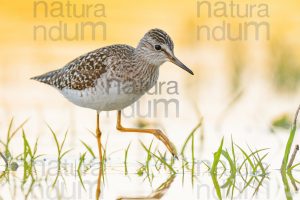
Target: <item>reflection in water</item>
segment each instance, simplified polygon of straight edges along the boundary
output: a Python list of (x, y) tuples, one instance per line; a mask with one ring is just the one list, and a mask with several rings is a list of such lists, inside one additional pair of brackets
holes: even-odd
[(166, 193), (169, 189), (173, 181), (174, 181), (175, 175), (172, 175), (162, 184), (154, 191), (149, 195), (146, 197), (120, 197), (116, 199), (118, 200), (152, 200), (161, 199)]
[[(0, 174), (0, 189), (1, 187), (0, 199), (93, 199), (115, 199), (123, 200), (128, 199), (162, 199), (171, 186), (171, 183), (173, 189), (178, 187), (184, 191), (187, 199), (197, 199), (192, 197), (194, 189), (202, 188), (207, 186), (205, 178), (212, 179), (212, 183), (208, 186), (213, 188), (210, 193), (219, 199), (226, 198), (249, 199), (249, 193), (252, 199), (261, 199), (259, 195), (263, 195), (264, 199), (272, 199), (279, 196), (269, 190), (277, 187), (273, 187), (279, 183), (267, 186), (270, 174), (268, 170), (269, 165), (264, 165), (264, 161), (268, 154), (267, 149), (260, 149), (253, 151), (250, 147), (246, 150), (235, 144), (231, 140), (231, 148), (219, 148), (219, 165), (216, 169), (215, 173), (203, 173), (203, 175), (194, 172), (195, 163), (201, 163), (210, 169), (210, 165), (196, 160), (188, 161), (182, 152), (182, 160), (176, 161), (174, 159), (168, 160), (165, 153), (160, 153), (157, 148), (151, 148), (152, 142), (148, 147), (141, 142), (147, 156), (145, 160), (136, 167), (133, 172), (141, 178), (144, 173), (149, 180), (150, 186), (153, 180), (156, 176), (168, 173), (177, 174), (178, 179), (175, 181), (175, 175), (170, 176), (168, 179), (149, 195), (141, 196), (133, 196), (125, 194), (124, 196), (117, 198), (121, 194), (116, 189), (116, 184), (122, 184), (122, 180), (130, 177), (123, 175), (126, 170), (124, 164), (120, 165), (120, 161), (116, 162), (112, 161), (110, 156), (106, 157), (106, 151), (101, 144), (101, 156), (100, 162), (96, 160), (94, 155), (89, 158), (84, 157), (88, 154), (93, 154), (86, 149), (86, 153), (81, 154), (78, 166), (77, 163), (78, 159), (73, 160), (69, 157), (64, 160), (60, 159), (66, 154), (62, 153), (64, 140), (60, 143), (58, 140), (56, 145), (60, 148), (54, 159), (35, 159), (41, 156), (37, 154), (37, 140), (34, 146), (31, 146), (23, 130), (23, 139), (24, 145), (23, 152), (17, 156), (13, 154), (4, 153), (0, 156), (7, 162), (4, 169), (4, 163), (0, 157), (3, 170)], [(294, 178), (292, 172), (297, 173), (294, 168), (300, 165), (299, 163), (292, 166), (291, 162), (291, 167), (282, 176), (281, 188), (277, 189), (275, 192), (281, 191), (281, 200), (283, 195), (287, 199), (298, 198), (291, 190), (298, 190), (299, 181)], [(104, 179), (105, 174), (109, 174), (108, 183), (113, 182), (113, 188), (105, 187), (105, 193), (103, 189)], [(188, 137), (184, 144), (190, 141), (193, 150), (194, 143), (193, 138), (194, 130), (198, 130), (200, 125), (197, 125)], [(191, 182), (187, 181), (191, 185), (187, 187), (184, 178), (185, 174), (191, 177)], [(182, 187), (177, 180), (182, 176)], [(141, 188), (149, 184), (145, 183), (145, 185), (138, 186), (137, 189)], [(14, 168), (14, 163), (21, 166), (18, 168)], [(193, 187), (195, 178), (197, 187)], [(273, 181), (276, 173), (272, 172)], [(201, 191), (201, 195), (206, 195), (205, 192)], [(268, 189), (266, 193), (261, 188)], [(178, 174), (182, 167), (182, 174)], [(170, 196), (175, 195), (168, 191)], [(80, 179), (74, 179), (77, 175)], [(104, 194), (110, 198), (104, 198)], [(244, 195), (247, 198), (239, 198)], [(222, 173), (217, 173), (222, 169)]]
[[(211, 177), (213, 182), (218, 199), (222, 200), (222, 194), (221, 189), (225, 190), (226, 198), (230, 198), (233, 199), (235, 194), (235, 190), (238, 190), (238, 193), (241, 194), (247, 191), (247, 189), (253, 189), (252, 198), (258, 193), (259, 189), (263, 186), (263, 182), (270, 177), (267, 175), (254, 175), (250, 176), (249, 180), (247, 180), (247, 177), (243, 177), (241, 174), (238, 176), (235, 174), (231, 173), (224, 184), (220, 186), (219, 181), (222, 177), (223, 175), (222, 173), (220, 177), (219, 178), (217, 174), (211, 173)], [(240, 187), (240, 186), (242, 182), (244, 182), (242, 187)], [(240, 177), (243, 181), (238, 180)]]
[(221, 192), (219, 184), (217, 177), (217, 174), (213, 173), (211, 173), (212, 180), (216, 191), (217, 195), (219, 199), (223, 199), (222, 198)]
[[(15, 198), (17, 194), (16, 190), (17, 190), (16, 182), (16, 178), (17, 178), (14, 173), (13, 175), (10, 170), (8, 169), (10, 168), (6, 168), (5, 171), (3, 171), (0, 175), (0, 181), (1, 185), (3, 183), (11, 185), (13, 185), (15, 186), (10, 189), (10, 194), (12, 199), (16, 199)], [(2, 193), (3, 194), (1, 191), (1, 195), (0, 198), (2, 199), (6, 199), (2, 197)]]
[(292, 195), (290, 187), (289, 182), (290, 181), (292, 185), (293, 186), (295, 191), (298, 191), (297, 183), (300, 184), (300, 181), (294, 178), (294, 177), (291, 170), (290, 170), (287, 172), (281, 171), (281, 175), (284, 187), (285, 195), (287, 200), (291, 200), (293, 199), (293, 195)]
[(97, 183), (96, 196), (96, 200), (98, 200), (100, 198), (101, 194), (101, 184), (103, 169), (103, 165), (101, 161), (100, 164), (99, 170)]
[[(254, 190), (252, 196), (254, 197), (258, 192), (264, 181), (269, 175), (268, 169), (270, 165), (264, 166), (263, 161), (269, 153), (264, 153), (265, 149), (261, 149), (254, 151), (249, 147), (249, 152), (247, 152), (239, 146), (234, 144), (233, 140), (231, 140), (231, 154), (227, 149), (223, 147), (223, 138), (217, 151), (214, 155), (214, 160), (210, 172), (213, 184), (215, 188), (218, 199), (222, 199), (221, 189), (226, 189), (226, 197), (234, 198), (235, 190), (238, 190), (240, 195), (242, 193), (249, 187)], [(236, 152), (234, 145), (243, 153), (244, 159), (241, 164), (237, 165)], [(224, 184), (220, 186), (219, 181), (224, 175), (228, 171), (230, 173)], [(218, 163), (222, 164), (223, 171), (218, 177)], [(226, 166), (222, 160), (220, 160), (221, 156), (227, 161), (230, 167), (229, 171)], [(249, 165), (250, 169), (246, 166)], [(242, 185), (242, 187), (239, 186)]]
[(286, 197), (287, 200), (291, 200), (292, 199), (292, 195), (291, 194), (289, 185), (287, 176), (288, 175), (284, 172), (281, 173), (283, 184), (284, 184), (284, 188)]
[[(181, 180), (180, 174), (170, 176), (169, 178), (150, 194), (143, 196), (126, 194), (118, 198), (118, 193), (113, 189), (124, 177), (122, 172), (118, 175), (111, 173), (110, 168), (108, 172), (110, 176), (107, 180), (115, 180), (111, 188), (107, 187), (106, 191), (103, 190), (103, 178), (104, 174), (101, 167), (93, 168), (88, 167), (89, 169), (87, 175), (84, 179), (85, 188), (78, 180), (74, 180), (74, 174), (69, 175), (62, 164), (62, 170), (54, 189), (51, 185), (56, 176), (57, 171), (51, 171), (51, 165), (49, 169), (49, 163), (46, 163), (47, 169), (46, 177), (43, 173), (43, 170), (37, 166), (37, 170), (32, 170), (32, 172), (26, 171), (21, 167), (16, 171), (12, 171), (9, 167), (0, 173), (0, 186), (1, 188), (0, 199), (49, 199), (53, 198), (58, 199), (94, 199), (96, 194), (96, 199), (107, 199), (128, 200), (141, 199), (145, 200), (154, 199), (160, 199), (166, 196), (166, 192), (170, 190), (171, 186), (177, 189), (180, 184)], [(253, 174), (248, 171), (248, 173), (239, 173), (239, 171), (234, 172), (227, 170), (223, 174), (217, 174), (204, 172), (202, 175), (196, 174), (197, 179), (196, 184), (207, 183), (206, 179), (212, 179), (213, 190), (211, 194), (220, 199), (262, 199), (273, 199), (273, 197), (278, 197), (278, 191), (281, 192), (280, 200), (284, 194), (285, 198), (289, 200), (293, 198), (297, 199), (292, 191), (297, 191), (300, 182), (294, 178), (291, 172), (282, 175), (283, 186), (279, 190), (275, 190), (274, 194), (268, 190), (278, 184), (277, 172), (277, 170), (267, 174)], [(271, 173), (272, 180), (277, 182), (270, 185), (269, 182)], [(187, 191), (185, 187), (186, 183), (182, 186), (182, 191)], [(175, 182), (175, 177), (179, 177), (179, 181)], [(189, 187), (189, 192), (195, 190)], [(201, 191), (201, 195), (205, 195), (205, 192)], [(75, 170), (73, 166), (69, 171)], [(82, 173), (86, 173), (88, 171), (83, 170)], [(111, 198), (104, 198), (104, 194), (108, 197)], [(189, 196), (189, 199), (196, 199)], [(170, 196), (175, 195), (170, 192)], [(23, 173), (25, 171), (25, 177)]]
[(292, 166), (295, 159), (297, 153), (299, 149), (299, 145), (296, 145), (293, 153), (291, 157), (290, 156), (289, 164), (288, 161), (290, 152), (294, 139), (297, 128), (297, 120), (300, 110), (300, 106), (299, 106), (296, 112), (294, 119), (293, 125), (292, 125), (288, 141), (287, 142), (285, 151), (284, 156), (282, 161), (281, 170), (282, 181), (283, 181), (285, 191), (286, 199), (289, 199), (287, 200), (293, 199), (292, 196), (289, 185), (287, 175), (291, 181), (296, 191), (298, 190), (296, 183), (296, 182), (300, 183), (293, 177), (292, 173), (292, 170), (297, 166), (300, 164), (294, 164), (296, 165)]

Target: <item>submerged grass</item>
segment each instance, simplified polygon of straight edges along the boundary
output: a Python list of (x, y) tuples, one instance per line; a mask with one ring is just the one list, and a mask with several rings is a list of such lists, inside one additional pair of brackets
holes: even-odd
[(194, 185), (194, 181), (195, 167), (195, 155), (194, 148), (195, 144), (193, 143), (195, 143), (194, 138), (194, 134), (192, 134), (191, 148), (192, 156), (191, 154), (192, 158), (192, 166), (191, 173), (192, 173), (191, 177), (192, 181), (192, 185)]
[(181, 153), (180, 153), (184, 158), (184, 153), (187, 145), (188, 143), (192, 138), (198, 129), (202, 126), (203, 120), (203, 118), (201, 118), (200, 121), (194, 128), (190, 133), (187, 138), (186, 138), (182, 148), (181, 149)]
[(66, 139), (68, 132), (67, 130), (65, 133), (63, 139), (61, 143), (59, 142), (55, 132), (52, 129), (48, 124), (49, 131), (50, 130), (56, 145), (57, 151), (57, 164), (58, 162), (57, 169), (57, 174), (55, 179), (52, 184), (53, 189), (54, 187), (55, 186), (59, 176), (61, 175), (61, 162), (64, 156), (71, 151), (71, 149), (64, 151), (63, 150), (63, 149)]
[(148, 176), (150, 173), (150, 169), (149, 167), (150, 161), (152, 157), (151, 150), (153, 142), (153, 140), (152, 140), (148, 148), (146, 147), (144, 143), (140, 141), (140, 143), (144, 149), (147, 153), (146, 162), (145, 167), (146, 165), (146, 172)]
[(93, 151), (91, 146), (88, 145), (88, 144), (81, 140), (81, 142), (85, 147), (90, 154), (93, 158), (94, 160), (96, 157)]
[(6, 167), (9, 167), (9, 165), (12, 159), (13, 159), (12, 152), (10, 150), (10, 144), (12, 140), (18, 132), (18, 131), (22, 129), (24, 125), (28, 122), (28, 119), (27, 119), (24, 121), (18, 126), (13, 130), (14, 119), (13, 117), (10, 121), (7, 132), (6, 136), (6, 140), (4, 143), (4, 141), (0, 139), (0, 142), (4, 148), (4, 153), (1, 152), (1, 156), (4, 160), (6, 164)]
[[(203, 117), (201, 117), (199, 123), (194, 127), (185, 140), (180, 152), (180, 154), (182, 157), (182, 161), (181, 165), (183, 177), (182, 181), (184, 178), (185, 169), (189, 170), (191, 173), (191, 177), (192, 185), (194, 185), (195, 169), (195, 135), (200, 128), (202, 127), (203, 123)], [(188, 162), (185, 153), (186, 149), (189, 142), (191, 143), (191, 163)], [(200, 142), (203, 141), (203, 132), (200, 131)]]
[(165, 160), (153, 153), (151, 154), (155, 157), (169, 169), (172, 174), (176, 174), (176, 172), (172, 166), (172, 164), (167, 163), (166, 160)]
[(85, 185), (84, 185), (82, 177), (81, 168), (85, 160), (85, 157), (87, 152), (83, 153), (81, 156), (80, 154), (79, 163), (77, 169), (78, 176), (80, 181), (80, 183), (86, 192), (86, 190)]
[(283, 159), (282, 162), (281, 168), (281, 172), (284, 173), (286, 172), (289, 158), (289, 155), (291, 150), (295, 135), (297, 127), (297, 120), (300, 109), (300, 106), (299, 106), (296, 112), (294, 120), (290, 133), (286, 146)]
[(223, 145), (224, 139), (223, 137), (220, 144), (220, 145), (217, 151), (217, 152), (214, 153), (214, 159), (211, 167), (210, 172), (214, 186), (215, 186), (216, 192), (219, 199), (223, 199), (222, 198), (220, 187), (217, 179), (217, 168), (219, 161), (220, 163), (220, 159), (222, 152)]
[[(282, 162), (281, 169), (281, 173), (282, 179), (284, 186), (285, 193), (286, 197), (286, 199), (291, 200), (293, 199), (292, 196), (289, 184), (288, 179), (289, 178), (294, 186), (295, 186), (295, 179), (293, 178), (292, 171), (298, 164), (291, 166), (293, 164), (288, 165), (289, 160), (289, 156), (292, 146), (297, 128), (297, 120), (299, 113), (300, 109), (300, 105), (297, 110), (294, 118), (294, 122), (293, 122), (288, 140), (286, 146)], [(295, 155), (290, 158), (290, 163), (292, 163), (295, 157)], [(297, 191), (297, 187), (295, 187), (296, 189)]]
[(124, 162), (125, 174), (126, 175), (128, 175), (127, 161), (129, 149), (131, 144), (130, 142), (129, 144), (125, 150)]
[(210, 171), (211, 174), (217, 174), (217, 167), (220, 161), (220, 158), (222, 153), (224, 138), (222, 138), (220, 145), (218, 149), (214, 154), (214, 158)]
[[(234, 143), (231, 137), (231, 151), (223, 147), (224, 139), (223, 137), (218, 149), (214, 154), (214, 159), (212, 164), (210, 168), (210, 172), (214, 186), (216, 190), (216, 193), (219, 199), (222, 199), (221, 189), (226, 189), (226, 197), (229, 197), (233, 198), (236, 189), (242, 193), (246, 188), (250, 187), (254, 189), (253, 197), (257, 193), (268, 173), (268, 165), (264, 167), (263, 162), (267, 156), (269, 152), (262, 154), (266, 149), (261, 149), (254, 151), (249, 147), (248, 148), (249, 150), (247, 151), (242, 148)], [(226, 179), (224, 183), (220, 187), (218, 179), (222, 178), (227, 170), (226, 165), (226, 161), (229, 165), (229, 169), (230, 175)], [(241, 164), (238, 165), (237, 158), (237, 153), (234, 147), (237, 147), (243, 157)], [(241, 178), (245, 185), (240, 189), (238, 189), (237, 180), (236, 181), (237, 177)], [(246, 178), (243, 174), (242, 170), (246, 170)], [(218, 169), (223, 169), (222, 173), (218, 173)], [(224, 157), (225, 162), (220, 159)], [(251, 166), (249, 171), (248, 166)], [(221, 167), (218, 167), (220, 163)], [(250, 176), (247, 175), (250, 174)]]
[(32, 149), (27, 138), (24, 130), (22, 130), (22, 136), (24, 145), (23, 146), (23, 152), (22, 156), (24, 172), (23, 173), (23, 184), (25, 184), (26, 183), (28, 178), (31, 177), (33, 181), (35, 179), (33, 175), (33, 171), (34, 173), (36, 170), (34, 165), (37, 158), (41, 157), (43, 155), (37, 155), (38, 139), (36, 139), (35, 143)]
[(171, 174), (176, 174), (176, 172), (174, 168), (173, 169), (174, 162), (174, 158), (171, 159), (169, 164), (167, 161), (166, 156), (166, 152), (163, 154), (156, 149), (158, 148), (156, 148), (152, 151), (151, 151), (153, 143), (153, 140), (152, 140), (148, 148), (144, 143), (140, 141), (140, 143), (143, 148), (147, 154), (145, 162), (145, 164), (139, 162), (141, 166), (138, 170), (137, 173), (137, 174), (141, 176), (145, 172), (148, 179), (150, 183), (151, 183), (154, 177), (154, 175), (153, 171), (150, 171), (150, 167), (151, 163), (152, 160), (157, 171), (161, 170), (161, 166), (157, 166), (158, 161), (161, 164), (159, 165), (163, 165), (165, 169), (168, 169)]
[[(268, 157), (267, 148), (254, 150), (249, 147), (244, 149), (240, 146), (234, 143), (231, 136), (231, 143), (230, 148), (224, 148), (224, 139), (223, 137), (218, 148), (214, 155), (212, 165), (202, 162), (207, 167), (210, 172), (211, 176), (216, 192), (218, 198), (222, 200), (221, 190), (226, 190), (226, 197), (233, 197), (236, 190), (243, 192), (246, 188), (250, 187), (254, 189), (253, 195), (257, 194), (258, 190), (262, 185), (267, 176), (269, 165), (264, 165), (263, 161)], [(137, 171), (138, 176), (146, 175), (145, 179), (148, 179), (151, 183), (156, 175), (154, 171), (159, 172), (163, 169), (167, 170), (170, 174), (175, 175), (177, 171), (174, 166), (175, 162), (174, 158), (168, 159), (167, 151), (162, 153), (153, 145), (153, 139), (147, 147), (141, 140), (140, 143), (146, 153), (146, 157), (144, 162), (139, 162), (141, 166)], [(192, 178), (192, 184), (194, 184), (195, 164), (196, 157), (195, 144), (195, 134), (202, 125), (203, 118), (200, 121), (189, 134), (185, 141), (181, 150), (182, 160), (181, 166), (183, 177), (186, 169), (191, 171)], [(283, 183), (284, 181), (287, 200), (291, 198), (291, 193), (288, 184), (288, 178), (290, 178), (294, 186), (298, 182), (292, 175), (292, 170), (300, 166), (300, 163), (292, 165), (293, 158), (295, 158), (296, 154), (290, 159), (290, 165), (288, 164), (290, 151), (292, 146), (295, 135), (297, 117), (300, 109), (299, 105), (294, 122), (286, 148), (281, 168)], [(23, 144), (23, 152), (20, 157), (22, 158), (24, 169), (23, 180), (23, 184), (31, 178), (33, 185), (35, 178), (33, 172), (35, 171), (34, 166), (34, 161), (42, 155), (37, 155), (38, 138), (31, 147), (24, 129), (22, 132)], [(61, 172), (61, 161), (71, 150), (64, 150), (64, 145), (68, 134), (67, 130), (64, 135), (62, 141), (59, 141), (56, 133), (49, 127), (57, 149), (57, 175), (51, 187), (54, 187)], [(6, 142), (0, 141), (5, 149), (5, 154), (0, 154), (4, 159), (11, 158), (11, 154), (9, 145), (16, 134), (23, 127), (27, 120), (24, 122), (13, 131), (13, 120), (11, 120), (7, 133), (7, 138)], [(92, 147), (83, 141), (81, 141), (87, 151), (80, 155), (77, 170), (82, 187), (86, 190), (82, 177), (82, 169), (87, 155), (91, 155), (95, 160), (96, 156), (93, 151)], [(125, 175), (128, 175), (128, 159), (131, 143), (129, 143), (124, 152), (124, 169)], [(186, 161), (185, 152), (191, 144), (191, 162)], [(103, 152), (103, 171), (105, 168), (105, 161), (107, 158), (106, 152), (107, 146), (107, 141), (106, 139), (105, 149), (102, 145)], [(242, 179), (243, 186), (240, 190), (236, 183), (237, 175)], [(220, 185), (218, 180), (225, 176), (226, 180)], [(242, 161), (237, 158), (238, 153), (242, 156)], [(225, 172), (228, 172), (228, 168), (230, 173), (228, 177)], [(155, 169), (151, 167), (153, 163)]]

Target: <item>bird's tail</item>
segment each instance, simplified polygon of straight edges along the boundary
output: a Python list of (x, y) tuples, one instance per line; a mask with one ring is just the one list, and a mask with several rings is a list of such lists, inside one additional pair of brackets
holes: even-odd
[(53, 70), (55, 71), (51, 71), (41, 75), (29, 78), (32, 80), (35, 80), (46, 84), (53, 85), (54, 85), (54, 83), (59, 74), (60, 70)]

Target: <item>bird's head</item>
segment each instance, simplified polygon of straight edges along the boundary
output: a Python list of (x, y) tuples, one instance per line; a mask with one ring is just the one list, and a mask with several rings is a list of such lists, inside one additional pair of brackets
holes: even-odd
[(138, 54), (138, 55), (143, 57), (146, 61), (156, 66), (160, 66), (162, 64), (167, 61), (171, 62), (193, 75), (193, 72), (187, 67), (178, 59), (176, 57), (174, 54), (174, 45), (172, 40), (168, 34), (164, 31), (159, 29), (152, 29), (146, 33), (139, 43), (137, 48)]

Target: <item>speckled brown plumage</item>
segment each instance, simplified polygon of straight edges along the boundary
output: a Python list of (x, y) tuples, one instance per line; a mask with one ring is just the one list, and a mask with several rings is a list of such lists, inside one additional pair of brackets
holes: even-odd
[(81, 90), (88, 88), (95, 87), (96, 81), (98, 79), (110, 69), (114, 70), (117, 66), (107, 60), (115, 59), (113, 58), (118, 56), (118, 49), (121, 48), (131, 50), (131, 47), (124, 45), (113, 45), (109, 46), (95, 50), (79, 57), (70, 62), (64, 67), (33, 78), (32, 79), (45, 83), (60, 89), (66, 88), (70, 89)]

